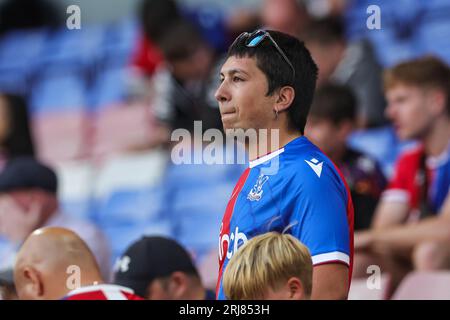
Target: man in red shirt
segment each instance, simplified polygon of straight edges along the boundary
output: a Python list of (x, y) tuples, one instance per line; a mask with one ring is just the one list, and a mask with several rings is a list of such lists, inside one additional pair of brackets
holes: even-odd
[(143, 300), (135, 295), (131, 289), (119, 286), (104, 284), (101, 275), (98, 265), (91, 251), (80, 237), (68, 229), (53, 227), (49, 227), (35, 230), (23, 244), (17, 256), (14, 272), (14, 279), (18, 297), (22, 300), (55, 300), (59, 299), (72, 300)]
[(394, 175), (377, 208), (371, 230), (365, 232), (355, 233), (355, 276), (364, 276), (368, 264), (378, 264), (382, 271), (390, 273), (394, 289), (405, 274), (413, 269), (424, 270), (450, 269), (450, 196), (450, 68), (440, 60), (430, 57), (426, 57), (400, 64), (387, 71), (384, 78), (385, 88), (388, 105), (386, 112), (392, 122), (400, 139), (413, 139), (419, 142), (418, 147), (402, 155), (398, 161)]

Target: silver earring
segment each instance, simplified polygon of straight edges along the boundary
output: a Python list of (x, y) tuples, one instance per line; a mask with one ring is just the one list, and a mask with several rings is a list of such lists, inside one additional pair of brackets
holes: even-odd
[(278, 117), (278, 111), (279, 110), (275, 109), (275, 118), (277, 121)]

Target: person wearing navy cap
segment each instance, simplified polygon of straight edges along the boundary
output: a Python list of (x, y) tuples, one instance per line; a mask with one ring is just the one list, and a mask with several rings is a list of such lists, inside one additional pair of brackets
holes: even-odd
[(106, 278), (109, 274), (109, 259), (110, 249), (105, 237), (94, 225), (86, 221), (75, 218), (60, 212), (57, 196), (58, 184), (57, 175), (51, 168), (32, 157), (17, 157), (8, 161), (0, 174), (0, 270), (10, 268), (14, 262), (16, 252), (23, 241), (36, 229), (49, 226), (65, 227), (78, 233), (91, 249), (98, 260), (102, 273)]
[(135, 293), (148, 300), (214, 300), (214, 293), (207, 290), (203, 287), (199, 274), (188, 252), (179, 244), (174, 240), (157, 236), (147, 236), (142, 238), (131, 245), (120, 258), (115, 265), (115, 284), (133, 289)]

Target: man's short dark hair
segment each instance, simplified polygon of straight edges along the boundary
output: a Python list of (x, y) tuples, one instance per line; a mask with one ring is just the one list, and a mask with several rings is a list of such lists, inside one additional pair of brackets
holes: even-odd
[(153, 41), (159, 43), (160, 38), (164, 35), (168, 27), (175, 21), (181, 18), (181, 15), (178, 8), (176, 0), (143, 0), (139, 8), (139, 14), (145, 35)]
[(327, 45), (346, 40), (345, 39), (345, 33), (344, 26), (341, 19), (337, 17), (327, 17), (325, 18), (315, 19), (309, 23), (307, 28), (301, 35), (302, 38), (307, 44), (311, 42), (318, 43), (321, 45)]
[(316, 84), (318, 69), (309, 52), (302, 41), (294, 37), (284, 33), (270, 30), (269, 33), (286, 55), (291, 62), (295, 70), (295, 80), (292, 79), (292, 70), (269, 39), (264, 39), (257, 47), (246, 47), (247, 38), (244, 37), (235, 42), (229, 49), (227, 57), (235, 56), (239, 58), (246, 57), (252, 58), (255, 57), (258, 68), (264, 73), (268, 81), (268, 89), (267, 96), (271, 95), (284, 86), (292, 86), (295, 91), (295, 97), (291, 105), (288, 110), (289, 128), (294, 130), (298, 130), (303, 134), (307, 117), (312, 101)]
[(309, 116), (318, 119), (330, 121), (336, 125), (341, 123), (345, 120), (355, 121), (356, 119), (357, 106), (356, 98), (352, 90), (348, 86), (333, 84), (326, 84), (318, 89), (315, 95), (310, 112)]
[(180, 19), (172, 23), (165, 32), (165, 34), (160, 38), (159, 42), (160, 48), (166, 60), (172, 62), (180, 61), (188, 58), (194, 54), (196, 50), (207, 43), (203, 39), (199, 30), (190, 22)]

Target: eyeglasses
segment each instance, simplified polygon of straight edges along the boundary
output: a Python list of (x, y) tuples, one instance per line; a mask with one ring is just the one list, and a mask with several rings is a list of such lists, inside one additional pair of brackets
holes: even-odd
[(292, 71), (293, 79), (294, 81), (295, 79), (295, 70), (291, 62), (284, 52), (273, 38), (268, 31), (263, 30), (259, 29), (260, 30), (257, 30), (252, 33), (245, 32), (238, 36), (234, 42), (232, 46), (243, 38), (247, 37), (245, 44), (248, 47), (257, 47), (264, 39), (268, 38), (277, 50), (281, 55), (285, 61), (290, 67)]

